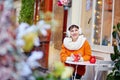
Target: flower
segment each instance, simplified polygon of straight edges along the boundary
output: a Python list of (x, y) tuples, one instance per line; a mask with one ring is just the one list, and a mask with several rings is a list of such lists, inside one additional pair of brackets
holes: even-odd
[(48, 34), (47, 30), (51, 28), (52, 27), (43, 20), (40, 20), (36, 25), (32, 25), (30, 26), (29, 24), (25, 23), (21, 23), (17, 29), (16, 43), (18, 47), (19, 45), (20, 49), (21, 47), (23, 51), (26, 52), (30, 52), (32, 50), (33, 46), (40, 46), (40, 42), (39, 35), (47, 36)]
[(61, 2), (59, 1), (57, 2), (58, 6), (63, 6)]
[(71, 4), (72, 0), (58, 0), (57, 4), (59, 5), (57, 6), (63, 6), (65, 10), (69, 9), (71, 6)]
[(27, 64), (33, 69), (41, 66), (37, 60), (40, 60), (43, 56), (43, 52), (41, 51), (33, 51), (32, 53), (31, 51), (31, 55), (30, 55), (27, 60)]
[(60, 4), (67, 5), (70, 3), (70, 0), (58, 0), (62, 3)]

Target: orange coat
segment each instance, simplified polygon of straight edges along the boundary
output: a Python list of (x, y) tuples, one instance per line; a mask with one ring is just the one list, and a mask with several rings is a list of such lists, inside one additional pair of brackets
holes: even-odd
[[(60, 58), (62, 62), (65, 62), (67, 58), (68, 57), (72, 54), (81, 54), (82, 58), (83, 56), (84, 61), (88, 61), (90, 59), (91, 55), (91, 49), (89, 44), (87, 40), (86, 40), (80, 49), (76, 50), (70, 50), (66, 49), (64, 45), (62, 45), (62, 48), (60, 54)], [(85, 66), (80, 66), (82, 65), (78, 66), (77, 70), (77, 74), (82, 75), (84, 75), (85, 71)], [(72, 66), (75, 70), (75, 65), (65, 64), (68, 66)]]

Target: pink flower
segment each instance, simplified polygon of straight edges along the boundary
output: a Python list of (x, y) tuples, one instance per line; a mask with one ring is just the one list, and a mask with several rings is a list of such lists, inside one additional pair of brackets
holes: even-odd
[(60, 0), (61, 4), (65, 5), (69, 5), (67, 4), (71, 1), (69, 0)]
[(62, 6), (62, 3), (59, 1), (57, 2), (58, 6)]

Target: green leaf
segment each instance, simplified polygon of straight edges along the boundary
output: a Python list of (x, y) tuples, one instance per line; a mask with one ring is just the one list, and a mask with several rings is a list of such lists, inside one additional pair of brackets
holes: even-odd
[[(120, 60), (118, 60), (115, 64), (115, 65), (118, 71), (120, 68)], [(120, 72), (119, 71), (119, 73), (120, 73)]]
[(117, 46), (114, 46), (114, 50), (115, 54), (118, 54), (119, 52)]
[(36, 80), (44, 80), (44, 78), (42, 77), (37, 77)]
[(114, 31), (116, 28), (114, 24), (113, 29)]
[(108, 74), (106, 80), (115, 80), (112, 72)]
[(57, 77), (56, 77), (51, 73), (49, 74), (45, 77), (45, 80), (58, 80)]
[(115, 74), (115, 80), (119, 80), (120, 78), (120, 72), (118, 71), (116, 71)]
[[(115, 63), (115, 64), (113, 69), (111, 73), (107, 75), (107, 79), (105, 80), (120, 80), (120, 53), (118, 49), (118, 46), (114, 45), (113, 48), (114, 46), (114, 54), (110, 54), (111, 60), (116, 62)], [(114, 24), (113, 29), (112, 35), (114, 39), (116, 39), (116, 35), (118, 35), (120, 31), (120, 23), (118, 23), (116, 27)], [(117, 42), (117, 44), (118, 44), (118, 43)]]
[(110, 54), (111, 59), (113, 62), (116, 58), (116, 55), (114, 54)]
[(117, 26), (118, 31), (120, 32), (120, 23), (118, 23)]
[(32, 23), (33, 25), (33, 21), (34, 11), (34, 6), (35, 0), (21, 0), (22, 2), (22, 4), (19, 17), (19, 23), (24, 22), (25, 22), (31, 25)]
[(113, 38), (116, 39), (116, 37), (117, 31), (113, 31), (112, 34)]

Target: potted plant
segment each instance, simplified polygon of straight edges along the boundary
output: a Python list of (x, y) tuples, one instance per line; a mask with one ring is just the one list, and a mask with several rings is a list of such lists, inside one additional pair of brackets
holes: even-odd
[(113, 33), (112, 31), (113, 41), (114, 53), (110, 54), (111, 60), (114, 61), (114, 67), (112, 71), (113, 72), (110, 72), (107, 76), (107, 80), (119, 80), (120, 78), (120, 23), (117, 24), (117, 25), (113, 27)]

